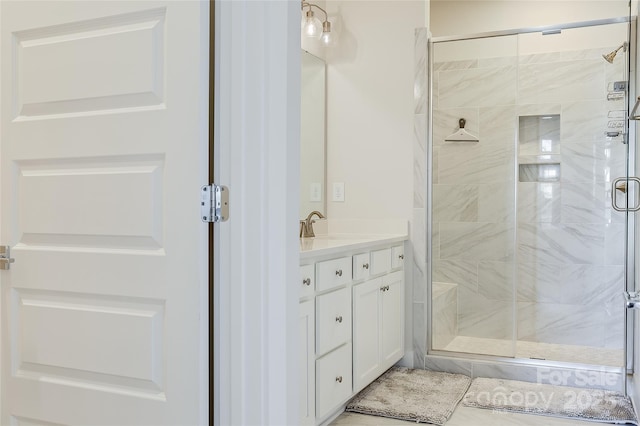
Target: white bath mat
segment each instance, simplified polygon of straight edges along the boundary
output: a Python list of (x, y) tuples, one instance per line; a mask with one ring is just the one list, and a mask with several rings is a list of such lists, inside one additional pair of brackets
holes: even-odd
[(471, 379), (464, 375), (398, 367), (393, 367), (358, 394), (348, 405), (345, 410), (365, 414), (439, 425), (443, 425), (451, 415), (471, 383)]
[(639, 425), (629, 398), (617, 392), (595, 389), (578, 388), (507, 380), (484, 378), (475, 378), (463, 400), (463, 406), (512, 412), (534, 414), (616, 424), (626, 424)]

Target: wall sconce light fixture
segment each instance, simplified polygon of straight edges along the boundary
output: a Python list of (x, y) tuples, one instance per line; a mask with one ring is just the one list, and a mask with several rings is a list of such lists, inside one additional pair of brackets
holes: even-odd
[(638, 110), (640, 107), (640, 97), (638, 97), (634, 106), (629, 115), (629, 120), (640, 120), (640, 114), (638, 111)]
[[(333, 39), (331, 31), (331, 24), (328, 20), (328, 16), (325, 10), (315, 4), (302, 0), (301, 3), (301, 9), (303, 13), (302, 22), (302, 32), (304, 36), (312, 38), (320, 38), (320, 40), (326, 47), (332, 43)], [(324, 14), (324, 21), (320, 21), (315, 15), (313, 8), (316, 8)]]

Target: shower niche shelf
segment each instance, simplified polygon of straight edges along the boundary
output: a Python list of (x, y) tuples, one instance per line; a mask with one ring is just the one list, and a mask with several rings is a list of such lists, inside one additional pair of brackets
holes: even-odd
[(533, 115), (519, 116), (518, 152), (519, 182), (558, 182), (560, 178), (560, 114), (542, 114), (540, 115)]

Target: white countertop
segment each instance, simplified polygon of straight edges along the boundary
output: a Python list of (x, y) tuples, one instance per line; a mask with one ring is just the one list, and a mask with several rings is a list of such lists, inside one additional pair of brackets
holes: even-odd
[(304, 259), (312, 257), (339, 254), (351, 250), (358, 250), (365, 249), (373, 245), (382, 245), (402, 242), (408, 239), (408, 235), (404, 234), (332, 234), (328, 235), (324, 235), (311, 238), (300, 238), (300, 258)]

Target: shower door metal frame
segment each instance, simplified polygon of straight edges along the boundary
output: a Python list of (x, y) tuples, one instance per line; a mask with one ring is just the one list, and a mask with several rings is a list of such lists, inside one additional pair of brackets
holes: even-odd
[[(530, 33), (547, 33), (552, 34), (564, 30), (624, 23), (630, 23), (628, 37), (629, 48), (627, 54), (627, 65), (636, 60), (634, 51), (635, 47), (637, 16), (628, 16), (545, 26), (531, 27), (455, 36), (431, 37), (428, 41), (428, 108), (427, 161), (425, 222), (427, 235), (427, 260), (426, 264), (427, 286), (427, 312), (425, 316), (427, 337), (425, 357), (435, 356), (474, 361), (494, 361), (536, 367), (564, 367), (593, 369), (595, 365), (560, 361), (519, 358), (509, 357), (472, 353), (435, 350), (432, 346), (432, 318), (433, 306), (432, 302), (433, 264), (432, 254), (433, 250), (432, 237), (433, 233), (432, 218), (433, 201), (432, 197), (433, 177), (433, 169), (432, 165), (433, 153), (433, 56), (434, 43), (466, 40), (518, 35)], [(627, 291), (635, 291), (635, 224), (634, 215), (627, 214), (626, 226), (627, 232), (625, 244), (625, 286)], [(601, 371), (618, 373), (625, 370), (628, 375), (633, 373), (634, 326), (633, 315), (628, 315), (628, 309), (624, 310), (624, 359), (627, 367), (597, 366)], [(630, 125), (627, 118), (626, 142), (628, 147), (627, 156), (627, 178), (635, 169), (636, 141), (635, 128)], [(627, 100), (636, 98), (630, 94), (635, 92), (635, 79), (631, 78), (628, 65), (626, 71), (628, 80)], [(513, 340), (515, 346), (517, 340), (517, 333), (514, 333)], [(514, 328), (517, 332), (517, 322), (514, 318)], [(516, 289), (514, 289), (514, 298), (516, 298)], [(626, 379), (624, 389), (626, 393)], [(627, 105), (627, 116), (629, 109)]]

